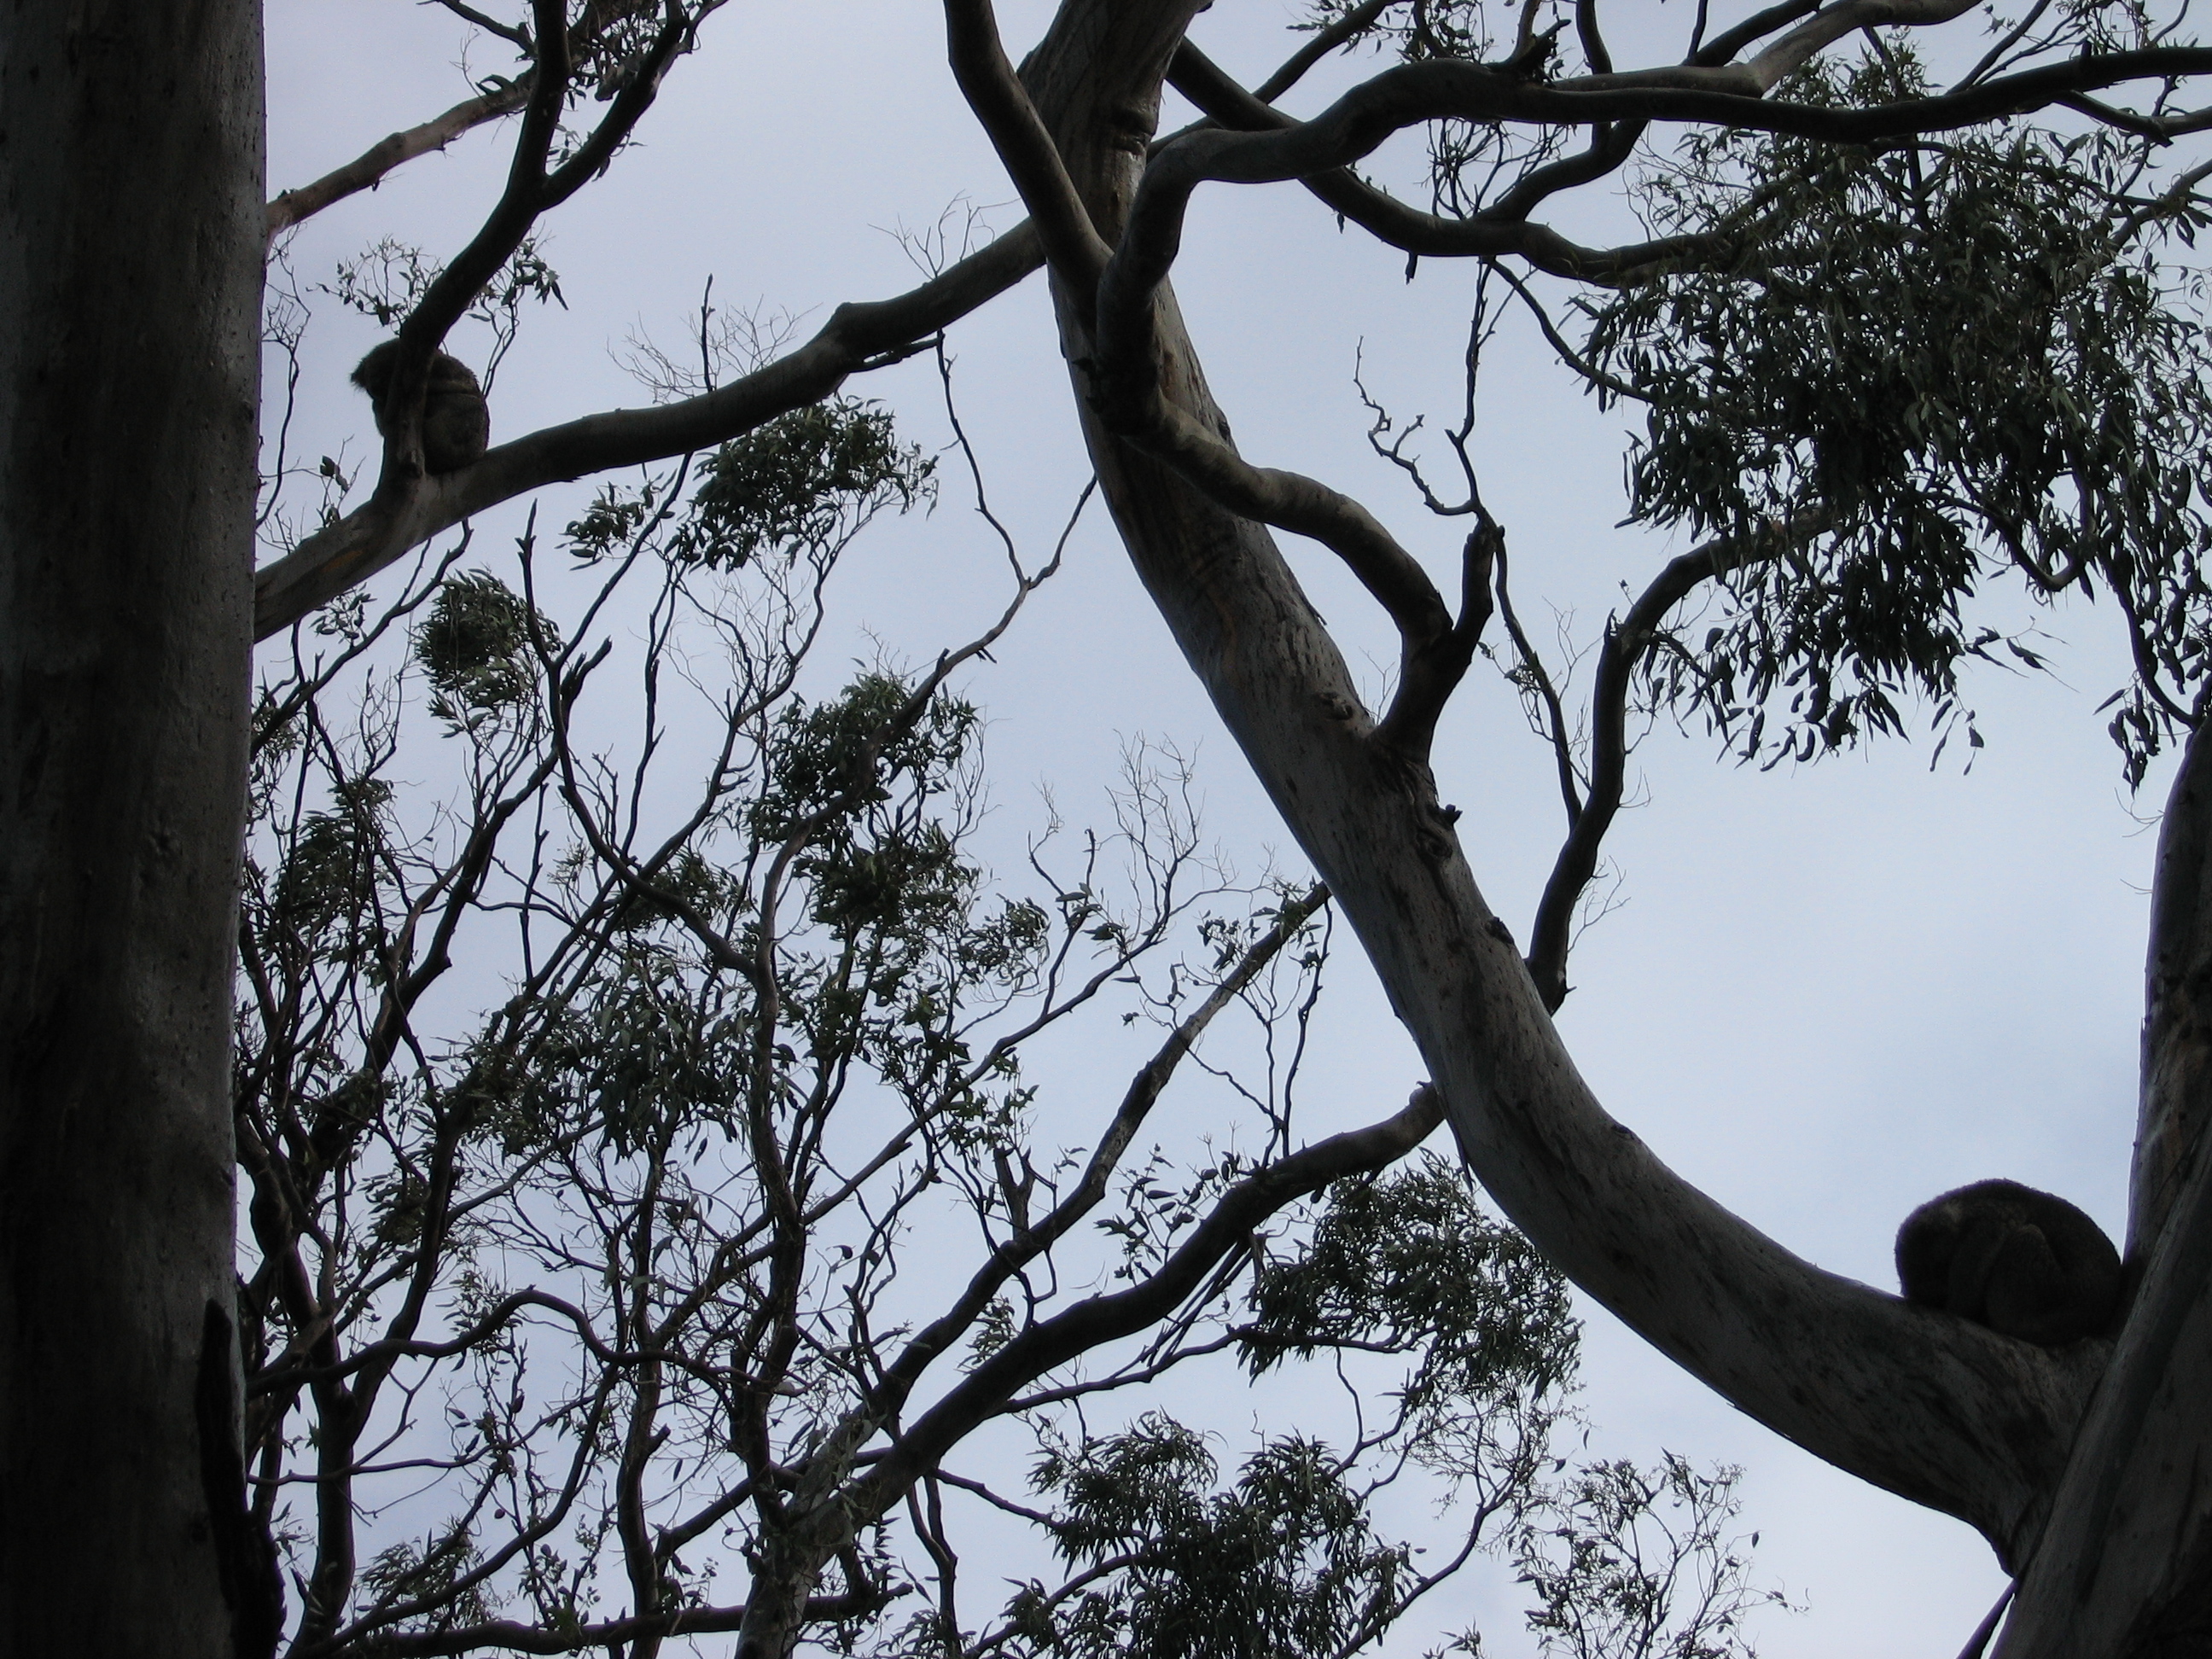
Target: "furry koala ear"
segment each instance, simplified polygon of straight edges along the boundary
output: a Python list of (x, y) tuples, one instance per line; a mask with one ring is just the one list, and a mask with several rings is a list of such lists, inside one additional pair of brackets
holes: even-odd
[(386, 341), (373, 348), (357, 364), (350, 377), (352, 383), (368, 395), (373, 404), (380, 405), (388, 389), (397, 354), (397, 339)]
[(2063, 1199), (2008, 1181), (1992, 1179), (1947, 1193), (1915, 1210), (1900, 1228), (1896, 1243), (1896, 1262), (1903, 1294), (1917, 1304), (1939, 1309), (2021, 1340), (2055, 1347), (2106, 1330), (2118, 1310), (2122, 1269), (2117, 1250), (2092, 1218)]

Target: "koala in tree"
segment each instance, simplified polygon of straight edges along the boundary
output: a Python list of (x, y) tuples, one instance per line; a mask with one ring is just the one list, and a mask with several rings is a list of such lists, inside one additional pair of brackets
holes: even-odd
[[(489, 415), (484, 396), (474, 373), (457, 359), (441, 351), (433, 356), (429, 368), (422, 431), (425, 468), (431, 474), (448, 473), (470, 466), (485, 453), (489, 438)], [(398, 346), (395, 339), (373, 348), (355, 368), (350, 380), (371, 397), (378, 430), (388, 437), (393, 423), (386, 404)]]
[(1911, 1303), (1945, 1310), (2011, 1337), (2056, 1347), (2106, 1330), (2117, 1311), (2122, 1284), (2120, 1259), (2112, 1243), (2087, 1214), (2063, 1199), (2008, 1181), (1990, 1179), (1946, 1194), (1915, 1209), (1899, 1231), (1894, 1254), (1903, 1294)]

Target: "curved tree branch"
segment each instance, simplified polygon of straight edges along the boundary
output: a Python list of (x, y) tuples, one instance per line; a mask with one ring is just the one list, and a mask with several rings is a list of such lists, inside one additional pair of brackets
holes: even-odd
[(1110, 251), (1097, 234), (1050, 137), (1002, 48), (990, 0), (946, 0), (948, 58), (959, 87), (994, 146), (1030, 214), (1048, 264), (1060, 280), (1084, 292), (1095, 286)]
[[(1163, 399), (1144, 398), (1146, 388), (1157, 388), (1158, 374), (1131, 372), (1119, 380), (1142, 401), (1135, 408), (1119, 403), (1102, 374), (1102, 402), (1109, 405), (1108, 422), (1167, 464), (1220, 504), (1242, 516), (1317, 540), (1340, 558), (1398, 627), (1407, 661), (1451, 630), (1452, 619), (1442, 596), (1418, 562), (1359, 501), (1303, 474), (1249, 465), (1222, 438)], [(1132, 343), (1119, 361), (1146, 362), (1151, 355)]]
[(1571, 943), (1572, 916), (1596, 868), (1600, 848), (1623, 798), (1626, 752), (1626, 698), (1635, 665), (1643, 659), (1664, 615), (1715, 571), (1714, 546), (1707, 545), (1672, 560), (1632, 607), (1627, 617), (1608, 626), (1600, 653), (1592, 697), (1589, 770), (1587, 787), (1537, 907), (1528, 958), (1528, 969), (1547, 1009), (1555, 1012), (1567, 995), (1565, 962)]
[(1202, 1222), (1150, 1277), (1123, 1291), (1091, 1297), (1018, 1333), (896, 1436), (893, 1447), (857, 1484), (852, 1507), (864, 1514), (880, 1513), (961, 1439), (1039, 1376), (1083, 1353), (1151, 1326), (1174, 1310), (1221, 1263), (1246, 1244), (1255, 1229), (1286, 1206), (1318, 1192), (1338, 1180), (1384, 1168), (1416, 1149), (1443, 1120), (1437, 1091), (1425, 1083), (1397, 1114), (1376, 1124), (1328, 1138), (1267, 1166), (1227, 1189)]
[[(1568, 994), (1565, 969), (1574, 912), (1596, 868), (1600, 848), (1623, 799), (1627, 749), (1627, 698), (1635, 669), (1648, 653), (1667, 615), (1701, 583), (1728, 565), (1778, 552), (1777, 545), (1755, 550), (1748, 556), (1718, 539), (1676, 557), (1662, 570), (1618, 623), (1609, 626), (1599, 653), (1592, 696), (1589, 785), (1538, 905), (1528, 959), (1528, 970), (1547, 1009), (1556, 1012)], [(1810, 532), (1801, 530), (1788, 538), (1794, 543)]]
[[(1728, 62), (1757, 35), (1715, 41), (1716, 61), (1695, 62), (1677, 69), (1656, 69), (1619, 76), (1601, 73), (1559, 84), (1577, 87), (1625, 85), (1712, 86), (1759, 98), (1824, 48), (1851, 33), (1881, 26), (1928, 27), (1948, 21), (1972, 9), (1977, 0), (1842, 0), (1819, 9), (1806, 21), (1744, 64)], [(1754, 25), (1776, 14), (1771, 11), (1751, 21)], [(1724, 41), (1729, 47), (1724, 58), (1717, 55)]]
[[(2037, 1536), (2081, 1410), (2110, 1350), (2094, 1340), (2065, 1350), (2040, 1350), (1821, 1271), (1751, 1228), (1669, 1170), (1601, 1107), (1575, 1069), (1522, 960), (1448, 834), (1426, 771), (1381, 748), (1354, 718), (1347, 667), (1263, 528), (1232, 515), (1124, 443), (1081, 404), (1103, 489), (1141, 577), (1232, 733), (1355, 928), (1435, 1075), (1462, 1150), (1488, 1191), (1553, 1262), (1664, 1352), (1754, 1417), (1830, 1462), (1899, 1494), (1970, 1521), (2015, 1565)], [(1966, 100), (1936, 99), (1870, 112), (1797, 109), (1704, 91), (1570, 92), (1519, 84), (1462, 64), (1422, 64), (1386, 72), (1297, 134), (1192, 134), (1164, 149), (1139, 181), (1140, 158), (1085, 137), (1079, 112), (1143, 99), (1193, 12), (1193, 0), (1069, 0), (1028, 70), (1032, 85), (1094, 81), (1043, 111), (1086, 202), (1130, 202), (1141, 220), (1146, 191), (1186, 193), (1197, 177), (1293, 177), (1350, 159), (1410, 111), (1576, 119), (1680, 114), (1776, 127), (1889, 129), (1970, 115)], [(1162, 337), (1159, 395), (1195, 422), (1218, 426), (1191, 343), (1178, 331)], [(2113, 79), (2185, 68), (2179, 52), (2064, 64), (2038, 76)], [(1988, 110), (2016, 107), (2021, 78), (1979, 90)], [(1173, 231), (1173, 210), (1164, 228), (1133, 227), (1116, 259), (1141, 260), (1143, 236)], [(1063, 324), (1079, 339), (1089, 323), (1079, 312)]]
[[(1097, 393), (1106, 419), (1233, 512), (1318, 540), (1340, 557), (1398, 626), (1406, 666), (1452, 631), (1451, 614), (1421, 566), (1359, 502), (1301, 474), (1247, 465), (1222, 438), (1153, 395), (1158, 378), (1150, 361), (1155, 301), (1179, 241), (1182, 199), (1163, 212), (1162, 234), (1146, 242), (1127, 235), (1109, 259), (1035, 108), (1000, 52), (989, 0), (945, 0), (951, 52), (963, 88), (1037, 224), (1059, 222), (1060, 229), (1046, 233), (1048, 260), (1068, 292), (1085, 297), (1097, 291)], [(1170, 149), (1225, 135), (1198, 132)]]
[(1781, 0), (1780, 3), (1769, 7), (1700, 46), (1694, 47), (1686, 61), (1697, 65), (1718, 65), (1729, 64), (1748, 45), (1819, 9), (1821, 0)]
[[(1763, 55), (1758, 65), (1687, 65), (1537, 82), (1462, 60), (1430, 60), (1396, 65), (1354, 88), (1309, 121), (1297, 123), (1274, 112), (1270, 130), (1231, 134), (1209, 129), (1188, 132), (1152, 156), (1139, 190), (1161, 200), (1131, 216), (1130, 233), (1158, 237), (1180, 218), (1181, 203), (1200, 182), (1267, 183), (1308, 178), (1359, 161), (1398, 130), (1436, 119), (1554, 125), (1662, 120), (1723, 125), (1844, 143), (1860, 143), (1953, 129), (2051, 106), (2071, 96), (2140, 80), (2167, 80), (2212, 71), (2212, 48), (2167, 47), (2080, 57), (1991, 80), (1954, 93), (1855, 108), (1766, 100), (1769, 72), (1785, 58), (1793, 68), (1808, 56), (1789, 45), (1808, 31), (1826, 33), (1830, 18), (1868, 6), (1917, 11), (1907, 0), (1845, 0)], [(1942, 0), (1932, 10), (1963, 10), (1959, 0)]]
[[(1348, 168), (1334, 168), (1304, 176), (1300, 183), (1322, 204), (1389, 246), (1425, 258), (1522, 258), (1547, 273), (1601, 283), (1624, 281), (1661, 267), (1726, 261), (1731, 245), (1726, 238), (1705, 234), (1677, 236), (1609, 250), (1577, 245), (1547, 227), (1525, 222), (1539, 198), (1531, 198), (1509, 218), (1500, 204), (1474, 218), (1457, 219), (1416, 210), (1361, 179)], [(1223, 127), (1245, 131), (1284, 131), (1297, 122), (1240, 85), (1187, 40), (1178, 46), (1170, 68), (1170, 81), (1183, 95)], [(1553, 176), (1540, 168), (1524, 184)], [(1580, 158), (1556, 165), (1572, 167)]]
[(1365, 0), (1327, 27), (1317, 31), (1309, 41), (1271, 74), (1256, 90), (1255, 96), (1268, 103), (1291, 89), (1308, 71), (1330, 52), (1357, 38), (1385, 11), (1405, 0)]

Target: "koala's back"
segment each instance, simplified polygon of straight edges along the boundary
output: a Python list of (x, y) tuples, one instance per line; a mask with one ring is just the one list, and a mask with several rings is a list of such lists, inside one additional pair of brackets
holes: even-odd
[[(489, 442), (489, 413), (485, 398), (473, 372), (459, 360), (441, 351), (433, 355), (428, 371), (422, 430), (424, 467), (432, 475), (456, 471), (471, 465), (485, 453)], [(389, 436), (392, 421), (386, 401), (398, 346), (396, 340), (388, 340), (372, 349), (354, 370), (351, 380), (371, 397), (378, 431)]]
[(2121, 1286), (2121, 1262), (2112, 1244), (2088, 1215), (2061, 1198), (2007, 1180), (1981, 1182), (1942, 1195), (1915, 1210), (1898, 1232), (1895, 1259), (1905, 1296), (1916, 1304), (1943, 1310), (2010, 1336), (2045, 1346), (2058, 1346), (2106, 1329), (2117, 1310)]

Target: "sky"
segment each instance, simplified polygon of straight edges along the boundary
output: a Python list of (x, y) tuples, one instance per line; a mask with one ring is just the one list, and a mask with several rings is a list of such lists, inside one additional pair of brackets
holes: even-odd
[[(2076, 609), (2029, 616), (2051, 635), (2049, 676), (1985, 671), (1966, 688), (1987, 747), (1931, 759), (1925, 733), (1804, 768), (1740, 769), (1701, 731), (1654, 730), (1632, 760), (1638, 789), (1611, 836), (1619, 905), (1579, 943), (1560, 1027), (1598, 1097), (1680, 1173), (1801, 1255), (1887, 1289), (1894, 1226), (1919, 1201), (1965, 1182), (2000, 1175), (2064, 1194), (2118, 1236), (2124, 1223), (2148, 890), (2165, 769), (2130, 797), (2096, 708), (2124, 672), (2109, 613)], [(737, 0), (672, 77), (630, 151), (544, 228), (567, 305), (532, 315), (491, 391), (495, 439), (645, 397), (621, 365), (632, 337), (678, 345), (710, 278), (717, 306), (793, 317), (803, 336), (841, 301), (892, 295), (916, 280), (896, 231), (1022, 216), (944, 65), (941, 10), (922, 0), (828, 0), (776, 8)], [(1401, 418), (1454, 416), (1473, 272), (1369, 245), (1292, 186), (1202, 192), (1174, 280), (1210, 381), (1249, 459), (1309, 471), (1357, 495), (1437, 570), (1449, 570), (1461, 531), (1425, 514), (1394, 472), (1370, 456), (1354, 374)], [(1596, 1452), (1741, 1466), (1744, 1529), (1760, 1533), (1755, 1581), (1780, 1583), (1808, 1610), (1759, 1626), (1759, 1650), (1778, 1659), (1955, 1653), (2004, 1581), (1975, 1534), (1831, 1469), (1751, 1422), (1588, 1306), (1584, 1399)], [(1072, 810), (1092, 811), (1139, 733), (1196, 753), (1209, 833), (1248, 860), (1299, 861), (1095, 512), (1071, 543), (1070, 563), (965, 688), (990, 714), (989, 769), (1012, 834), (1045, 787)], [(1592, 641), (1609, 605), (1680, 547), (1621, 520), (1620, 456), (1633, 416), (1597, 409), (1527, 330), (1501, 337), (1486, 372), (1475, 447), (1486, 498), (1510, 538), (1518, 604), (1538, 633)], [(468, 94), (458, 20), (410, 0), (274, 0), (269, 9), (270, 190), (301, 183)], [(1000, 514), (1033, 551), (1049, 546), (1087, 476), (1040, 279), (954, 331), (957, 394)], [(1479, 668), (1438, 735), (1434, 766), (1484, 894), (1522, 937), (1564, 826), (1548, 760), (1502, 679)], [(934, 511), (864, 542), (838, 617), (852, 658), (921, 659), (980, 629), (1004, 600), (999, 552), (956, 489)], [(483, 130), (320, 216), (290, 247), (303, 283), (386, 234), (450, 253), (497, 192), (507, 135)], [(1422, 1073), (1370, 975), (1346, 946), (1308, 1090), (1304, 1133), (1314, 1139), (1393, 1110)], [(377, 331), (325, 304), (305, 343), (301, 440), (374, 459), (368, 408), (343, 378)], [(1531, 1653), (1509, 1578), (1475, 1573), (1394, 1634), (1385, 1653), (1419, 1654), (1434, 1630), (1480, 1619), (1491, 1653)], [(1368, 602), (1316, 547), (1287, 550), (1368, 687), (1395, 653)], [(1283, 0), (1217, 0), (1194, 37), (1249, 85), (1289, 49)], [(933, 366), (923, 358), (848, 388), (891, 405), (908, 435), (934, 447), (948, 437)], [(999, 9), (1016, 57), (1042, 32), (1049, 7), (1024, 0)], [(1619, 198), (1600, 191), (1562, 228), (1626, 226)], [(1308, 112), (1363, 58), (1288, 100)], [(513, 68), (480, 42), (467, 73)], [(1226, 1401), (1222, 1422), (1249, 1426), (1258, 1407)], [(448, 345), (480, 362), (483, 342), (461, 331)], [(1676, 26), (1684, 7), (1638, 17)]]

